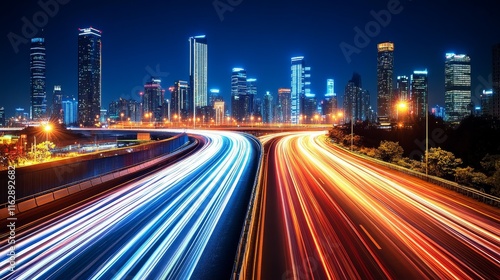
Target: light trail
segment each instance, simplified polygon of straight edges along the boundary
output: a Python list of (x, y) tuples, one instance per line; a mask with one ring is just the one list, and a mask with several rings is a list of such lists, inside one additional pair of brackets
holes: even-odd
[(256, 259), (245, 264), (239, 278), (246, 279), (451, 279), (497, 279), (500, 275), (500, 213), (498, 209), (413, 177), (388, 169), (370, 161), (350, 154), (325, 142), (322, 133), (306, 132), (262, 137), (261, 141), (268, 145), (267, 174), (263, 183), (262, 205), (257, 215), (263, 219), (256, 221), (255, 246), (249, 246)]
[[(198, 132), (205, 137), (206, 143), (196, 154), (142, 179), (113, 190), (109, 195), (85, 203), (60, 215), (20, 233), (16, 241), (17, 262), (15, 272), (11, 272), (8, 263), (3, 262), (0, 273), (0, 278), (19, 279), (159, 279), (189, 279), (197, 267), (209, 241), (215, 237), (216, 229), (222, 216), (234, 207), (236, 193), (241, 193), (247, 185), (247, 177), (256, 175), (248, 173), (256, 151), (247, 137), (239, 134), (227, 132)], [(3, 246), (0, 253), (6, 257), (8, 247)]]

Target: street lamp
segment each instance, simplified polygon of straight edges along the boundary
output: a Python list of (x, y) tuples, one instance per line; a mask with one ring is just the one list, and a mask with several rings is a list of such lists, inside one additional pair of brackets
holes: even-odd
[(51, 124), (47, 123), (49, 124), (47, 124), (44, 126), (44, 130), (46, 133), (46, 140), (48, 143), (48, 136), (51, 131), (52, 131), (52, 127)]
[(351, 151), (353, 151), (353, 137), (354, 133), (353, 135), (354, 120), (354, 116), (352, 116), (351, 123)]
[(122, 111), (120, 114), (122, 126), (122, 129), (124, 127), (123, 120), (124, 114)]
[[(402, 110), (407, 110), (408, 106), (407, 102), (401, 101), (397, 104), (397, 118), (399, 122), (399, 111)], [(403, 121), (404, 123), (404, 119), (403, 117)]]

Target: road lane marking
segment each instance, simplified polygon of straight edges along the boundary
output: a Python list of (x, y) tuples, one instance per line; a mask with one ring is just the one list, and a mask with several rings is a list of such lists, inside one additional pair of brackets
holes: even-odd
[(318, 178), (323, 185), (325, 185), (325, 184), (321, 178)]
[(363, 225), (360, 224), (361, 229), (365, 232), (365, 233), (375, 245), (380, 251), (382, 249), (379, 245), (374, 239), (363, 226)]

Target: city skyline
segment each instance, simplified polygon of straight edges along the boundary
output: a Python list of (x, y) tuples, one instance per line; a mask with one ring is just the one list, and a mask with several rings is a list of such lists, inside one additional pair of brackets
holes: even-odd
[[(61, 84), (66, 95), (76, 96), (76, 69), (75, 57), (70, 54), (74, 48), (74, 34), (83, 21), (89, 26), (94, 26), (104, 31), (102, 107), (119, 98), (138, 100), (144, 78), (152, 73), (162, 76), (162, 87), (172, 86), (175, 80), (189, 80), (189, 50), (187, 38), (197, 34), (207, 34), (210, 40), (208, 60), (217, 63), (208, 63), (208, 88), (218, 88), (227, 103), (230, 99), (230, 74), (232, 68), (240, 66), (251, 71), (258, 80), (259, 98), (268, 90), (276, 97), (278, 88), (289, 86), (289, 59), (295, 55), (305, 56), (311, 69), (311, 90), (319, 100), (326, 92), (326, 79), (333, 78), (336, 82), (335, 91), (342, 105), (343, 88), (354, 71), (360, 73), (371, 96), (371, 106), (376, 105), (376, 43), (390, 41), (396, 45), (395, 56), (394, 76), (403, 75), (409, 76), (416, 69), (429, 69), (429, 106), (444, 105), (444, 57), (447, 52), (466, 53), (472, 58), (472, 94), (478, 101), (483, 89), (489, 89), (491, 69), (491, 49), (497, 40), (491, 33), (483, 41), (470, 39), (478, 35), (471, 31), (472, 27), (461, 29), (463, 36), (453, 30), (440, 38), (428, 37), (428, 41), (410, 44), (404, 34), (396, 33), (402, 22), (410, 22), (405, 17), (414, 17), (410, 10), (419, 11), (425, 7), (425, 1), (417, 3), (401, 2), (405, 16), (392, 15), (392, 22), (381, 29), (359, 53), (351, 54), (349, 64), (338, 46), (342, 41), (355, 46), (355, 27), (362, 28), (373, 19), (371, 12), (383, 11), (389, 2), (361, 3), (352, 19), (336, 18), (335, 22), (348, 22), (341, 27), (321, 21), (324, 27), (297, 41), (290, 36), (287, 42), (281, 39), (291, 31), (283, 27), (295, 13), (304, 8), (304, 17), (308, 18), (323, 15), (322, 7), (335, 4), (314, 3), (308, 5), (299, 1), (288, 6), (269, 3), (265, 11), (258, 10), (264, 3), (243, 3), (230, 12), (224, 13), (224, 21), (219, 20), (217, 9), (193, 22), (202, 7), (194, 7), (193, 15), (185, 16), (192, 24), (184, 24), (185, 20), (179, 22), (178, 30), (167, 32), (159, 38), (168, 37), (168, 45), (160, 44), (148, 39), (146, 44), (140, 44), (138, 39), (120, 46), (120, 38), (132, 31), (135, 38), (146, 38), (150, 31), (133, 26), (129, 23), (122, 28), (118, 28), (105, 19), (104, 13), (111, 8), (106, 4), (91, 10), (86, 7), (76, 10), (82, 3), (72, 2), (60, 6), (58, 12), (45, 27), (47, 51), (47, 89)], [(20, 44), (18, 54), (14, 52), (9, 40), (5, 38), (3, 47), (11, 54), (6, 60), (12, 71), (1, 70), (12, 83), (2, 84), (4, 91), (22, 97), (14, 101), (6, 100), (0, 106), (6, 107), (6, 115), (12, 115), (15, 107), (28, 108), (29, 97), (25, 64), (27, 58), (23, 56), (29, 46)], [(282, 14), (286, 20), (271, 29), (283, 29), (284, 35), (262, 32), (263, 22), (257, 30), (248, 29), (250, 25), (246, 20), (242, 27), (248, 30), (249, 39), (238, 42), (239, 35), (235, 34), (231, 26), (246, 18), (251, 14), (262, 14), (264, 22), (272, 21), (273, 15)], [(21, 34), (22, 21), (18, 19), (26, 14), (29, 19), (31, 10), (13, 6), (12, 26), (6, 26), (5, 34), (12, 32)], [(165, 6), (182, 12), (189, 4), (173, 3)], [(310, 28), (310, 24), (297, 32), (305, 35)], [(351, 4), (337, 7), (341, 10), (353, 8)], [(484, 22), (494, 22), (499, 20), (486, 16)], [(328, 36), (317, 36), (332, 28), (339, 32), (328, 31)], [(33, 2), (31, 9), (35, 12), (41, 8)], [(130, 7), (119, 7), (124, 11), (136, 6), (132, 3)], [(229, 42), (236, 42), (237, 46), (232, 48)], [(63, 25), (57, 23), (64, 20), (69, 23)], [(130, 59), (122, 59), (129, 52)], [(46, 99), (52, 100), (50, 91)], [(123, 21), (123, 16), (117, 16), (118, 20)], [(325, 40), (335, 43), (324, 44)], [(476, 10), (478, 14), (486, 9)], [(463, 23), (457, 22), (458, 29)], [(440, 11), (427, 11), (433, 14)], [(276, 42), (270, 45), (264, 42)]]

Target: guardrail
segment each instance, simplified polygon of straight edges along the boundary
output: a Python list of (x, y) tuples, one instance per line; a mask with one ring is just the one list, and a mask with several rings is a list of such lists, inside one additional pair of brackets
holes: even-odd
[(421, 179), (437, 185), (448, 189), (453, 190), (458, 193), (471, 197), (479, 201), (496, 207), (500, 207), (500, 198), (480, 191), (476, 189), (464, 186), (452, 181), (446, 180), (435, 176), (429, 175), (416, 171), (409, 169), (390, 163), (361, 154), (354, 152), (339, 145), (328, 142), (329, 144), (334, 145), (339, 148), (343, 150), (359, 157), (398, 171)]
[[(187, 142), (173, 152), (162, 156), (157, 157), (151, 160), (131, 166), (105, 174), (56, 188), (32, 195), (16, 201), (15, 205), (9, 205), (8, 203), (0, 205), (0, 218), (4, 218), (8, 217), (10, 211), (15, 211), (17, 213), (27, 211), (36, 207), (38, 207), (53, 201), (78, 192), (106, 182), (124, 176), (149, 168), (174, 156), (186, 149), (196, 145), (197, 141), (192, 142)], [(8, 207), (9, 211), (5, 211)]]
[[(157, 157), (171, 153), (189, 141), (187, 135), (183, 133), (165, 140), (136, 146), (131, 150), (127, 148), (123, 148), (84, 156), (56, 161), (30, 166), (16, 168), (16, 187), (15, 192), (17, 203), (22, 202), (25, 198), (44, 193), (57, 188), (68, 186), (107, 174), (139, 164), (147, 162)], [(0, 184), (7, 186), (8, 174), (6, 169), (0, 172)], [(0, 193), (0, 207), (7, 202), (7, 191)]]
[(260, 147), (259, 164), (257, 171), (258, 176), (255, 177), (251, 195), (245, 219), (245, 223), (241, 233), (237, 251), (231, 279), (238, 279), (246, 252), (245, 248), (247, 247), (249, 235), (251, 237), (252, 235), (250, 234), (252, 230), (251, 226), (255, 213), (257, 207), (254, 206), (255, 201), (261, 201), (256, 197), (261, 195), (260, 187), (261, 188), (260, 181), (261, 183), (262, 170), (264, 155), (263, 147), (261, 143), (258, 139), (253, 136), (249, 136), (256, 146)]

